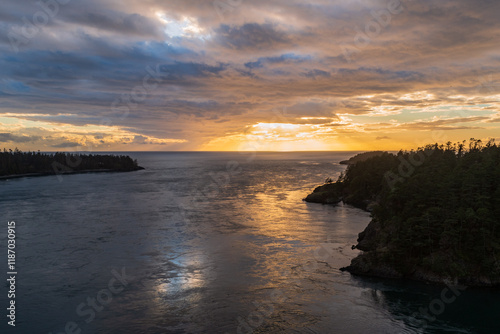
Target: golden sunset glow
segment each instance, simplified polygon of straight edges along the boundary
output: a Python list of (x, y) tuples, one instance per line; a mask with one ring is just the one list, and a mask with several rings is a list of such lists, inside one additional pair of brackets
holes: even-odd
[[(32, 38), (22, 37), (22, 26), (6, 23), (6, 38), (2, 43), (0, 94), (0, 145), (25, 150), (109, 150), (214, 151), (262, 150), (266, 151), (408, 149), (427, 142), (500, 138), (500, 70), (498, 45), (492, 42), (498, 34), (496, 11), (464, 2), (459, 6), (443, 6), (449, 13), (435, 21), (429, 3), (403, 1), (387, 23), (381, 24), (373, 14), (387, 9), (383, 0), (366, 3), (335, 1), (327, 4), (321, 1), (310, 1), (306, 11), (296, 2), (232, 2), (226, 6), (216, 6), (211, 2), (190, 3), (167, 1), (146, 3), (101, 1), (97, 6), (101, 16), (90, 13), (75, 22), (62, 10)], [(458, 23), (452, 18), (465, 15), (475, 22), (473, 27)], [(381, 28), (365, 35), (365, 26)]]

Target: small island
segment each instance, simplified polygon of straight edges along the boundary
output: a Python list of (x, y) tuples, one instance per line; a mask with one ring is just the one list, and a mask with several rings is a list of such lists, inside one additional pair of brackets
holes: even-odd
[(401, 151), (396, 154), (384, 153), (349, 165), (336, 182), (330, 182), (317, 188), (305, 200), (309, 202), (330, 203), (342, 202), (370, 211), (373, 219), (361, 234), (355, 247), (364, 252), (352, 260), (351, 265), (343, 269), (353, 274), (393, 278), (405, 278), (437, 283), (447, 283), (452, 282), (472, 286), (500, 286), (500, 148), (492, 140), (486, 143), (472, 138), (469, 143), (465, 142), (427, 145), (412, 151)]
[(0, 179), (6, 179), (30, 176), (37, 176), (99, 172), (124, 172), (141, 170), (145, 168), (138, 166), (138, 161), (124, 155), (115, 155), (58, 153), (22, 152), (16, 148), (14, 151), (5, 149), (0, 154)]

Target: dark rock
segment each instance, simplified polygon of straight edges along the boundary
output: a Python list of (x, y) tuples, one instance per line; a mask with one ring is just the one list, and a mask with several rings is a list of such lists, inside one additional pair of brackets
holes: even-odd
[(342, 269), (342, 271), (347, 271), (355, 275), (370, 276), (388, 278), (402, 278), (403, 276), (400, 272), (388, 265), (378, 262), (376, 257), (369, 253), (365, 253), (358, 256), (351, 261), (351, 265)]
[(373, 219), (367, 226), (364, 231), (358, 234), (358, 245), (355, 247), (363, 251), (375, 250), (377, 244), (376, 239), (377, 233), (381, 228), (380, 224), (377, 219)]
[(334, 204), (339, 203), (342, 199), (339, 184), (335, 183), (328, 183), (318, 187), (310, 194), (303, 200), (307, 202), (326, 204)]

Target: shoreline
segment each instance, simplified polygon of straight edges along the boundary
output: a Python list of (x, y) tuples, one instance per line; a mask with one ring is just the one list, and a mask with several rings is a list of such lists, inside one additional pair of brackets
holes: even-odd
[[(381, 223), (376, 214), (384, 203), (381, 199), (380, 194), (360, 194), (347, 187), (343, 183), (343, 179), (336, 182), (328, 182), (317, 187), (302, 200), (306, 202), (331, 205), (335, 206), (342, 202), (367, 212), (375, 212), (375, 215), (364, 229), (359, 234), (354, 247), (362, 252), (351, 260), (351, 264), (339, 269), (344, 272), (349, 272), (352, 276), (365, 277), (374, 277), (384, 279), (394, 279), (419, 282), (438, 285), (462, 285), (470, 287), (500, 288), (500, 278), (494, 275), (484, 271), (471, 260), (454, 257), (453, 249), (437, 249), (426, 257), (437, 261), (443, 258), (447, 259), (458, 266), (463, 273), (457, 273), (436, 268), (423, 262), (422, 257), (415, 256), (409, 266), (400, 268), (397, 263), (391, 260), (402, 247), (394, 249), (395, 244), (390, 241), (396, 234), (394, 226), (382, 224), (391, 220), (387, 218)], [(361, 169), (357, 168), (354, 175), (360, 174)], [(348, 160), (340, 162), (348, 165)], [(367, 165), (366, 170), (373, 165)], [(350, 169), (352, 175), (354, 169)]]
[(489, 279), (491, 278), (478, 276), (473, 278), (471, 277), (466, 278), (450, 277), (443, 276), (433, 272), (424, 270), (420, 268), (415, 269), (415, 271), (409, 275), (405, 275), (400, 273), (393, 268), (382, 263), (378, 265), (370, 265), (366, 268), (359, 264), (359, 262), (363, 262), (367, 265), (362, 255), (367, 253), (362, 253), (352, 260), (358, 263), (353, 264), (352, 262), (350, 266), (339, 268), (343, 272), (347, 272), (354, 276), (360, 277), (384, 279), (393, 279), (397, 280), (418, 282), (433, 285), (462, 286), (474, 288), (487, 288), (498, 289), (500, 286), (500, 282)]
[(0, 176), (0, 180), (5, 180), (21, 178), (28, 177), (37, 177), (48, 176), (67, 175), (77, 174), (98, 173), (102, 173), (125, 172), (130, 172), (135, 171), (142, 170), (146, 169), (140, 166), (135, 169), (129, 170), (125, 170), (103, 169), (92, 169), (76, 171), (61, 171), (57, 173), (53, 172), (41, 172), (35, 173), (19, 174), (15, 174)]

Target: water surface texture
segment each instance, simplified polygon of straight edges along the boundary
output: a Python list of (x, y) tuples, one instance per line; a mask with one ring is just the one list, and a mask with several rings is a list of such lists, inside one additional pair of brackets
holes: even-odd
[[(23, 178), (0, 182), (0, 207), (5, 226), (9, 219), (17, 222), (18, 276), (16, 302), (18, 306), (16, 333), (108, 333), (499, 333), (500, 329), (497, 319), (500, 314), (500, 294), (495, 290), (467, 289), (447, 303), (441, 302), (443, 287), (398, 281), (361, 278), (340, 271), (356, 253), (350, 247), (370, 220), (369, 213), (347, 206), (334, 206), (306, 203), (301, 200), (328, 177), (336, 178), (345, 167), (337, 163), (357, 153), (207, 153), (130, 153), (146, 170), (128, 173), (99, 173), (75, 175)], [(1, 285), (2, 296), (6, 294), (6, 285)], [(2, 241), (1, 252), (6, 254), (6, 246)]]

